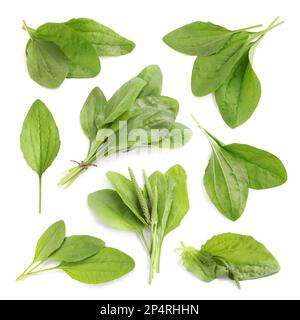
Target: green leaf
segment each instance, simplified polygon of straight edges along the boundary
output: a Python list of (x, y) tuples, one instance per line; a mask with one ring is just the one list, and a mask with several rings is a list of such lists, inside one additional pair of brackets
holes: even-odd
[(31, 107), (24, 121), (20, 137), (20, 146), (27, 164), (38, 174), (40, 183), (39, 212), (41, 212), (41, 178), (43, 174), (50, 166), (56, 157), (60, 148), (60, 141), (58, 129), (52, 115), (44, 103), (40, 100), (36, 100)]
[(215, 93), (216, 101), (223, 119), (231, 128), (235, 128), (246, 122), (253, 114), (259, 102), (261, 95), (261, 84), (253, 69), (249, 56), (250, 52), (246, 52), (243, 58), (237, 64), (231, 75)]
[(170, 135), (167, 137), (161, 140), (158, 144), (159, 148), (167, 148), (172, 149), (184, 146), (185, 145), (189, 142), (192, 137), (192, 130), (186, 126), (180, 123), (177, 122), (176, 121), (170, 130)]
[(95, 139), (97, 134), (98, 129), (97, 126), (104, 122), (105, 116), (106, 99), (103, 93), (100, 88), (97, 87), (92, 90), (84, 104), (80, 114), (80, 118), (81, 126), (84, 132), (88, 138), (91, 145)]
[(123, 85), (112, 97), (108, 102), (106, 109), (106, 114), (105, 123), (111, 123), (119, 117), (129, 109), (133, 104), (137, 98), (143, 88), (145, 87), (146, 83), (145, 81), (137, 77), (130, 80)]
[(65, 262), (76, 262), (81, 261), (94, 255), (104, 248), (105, 244), (102, 240), (91, 236), (83, 235), (76, 235), (65, 238), (60, 248), (48, 257), (48, 260), (57, 260)]
[(124, 176), (116, 172), (108, 172), (106, 175), (109, 180), (116, 191), (124, 203), (134, 214), (143, 224), (147, 224), (146, 223), (142, 215), (142, 210), (139, 203), (139, 199), (138, 198), (134, 187), (132, 181), (128, 179)]
[(69, 27), (63, 24), (59, 23), (46, 23), (38, 28), (35, 33), (38, 38), (55, 43), (62, 51), (67, 58), (69, 62), (69, 71), (68, 78), (87, 78), (94, 77), (98, 75), (100, 71), (100, 62), (97, 53), (90, 42), (78, 33)]
[(228, 78), (232, 72), (237, 63), (249, 48), (249, 34), (246, 32), (240, 32), (233, 35), (221, 51), (213, 55), (205, 57), (197, 57), (193, 67), (192, 78), (192, 91), (195, 96), (205, 96), (219, 89)]
[(209, 56), (218, 52), (223, 48), (233, 34), (234, 32), (217, 25), (207, 22), (201, 22), (197, 21), (186, 25), (171, 32), (164, 37), (163, 40), (167, 45), (176, 50), (182, 53), (194, 56)]
[(135, 43), (121, 36), (109, 28), (91, 19), (83, 18), (73, 19), (65, 23), (66, 25), (82, 35), (85, 39), (91, 43), (99, 56), (117, 56), (124, 55), (130, 53), (135, 47)]
[(136, 217), (134, 213), (124, 204), (121, 198), (116, 191), (110, 190), (102, 190), (92, 193), (88, 197), (88, 203), (91, 209), (108, 225), (114, 228), (127, 231), (132, 231), (139, 234), (143, 231), (144, 226)]
[(64, 263), (57, 267), (67, 273), (71, 278), (84, 283), (91, 284), (97, 284), (112, 281), (121, 277), (133, 270), (135, 265), (134, 260), (130, 257), (124, 253), (116, 249), (107, 247), (99, 251), (99, 253), (85, 260), (80, 262), (70, 263)]
[(229, 233), (225, 233), (214, 237), (210, 240), (201, 248), (201, 252), (208, 253), (214, 257), (221, 258), (231, 265), (232, 269), (233, 275), (238, 281), (255, 279), (271, 275), (278, 272), (280, 270), (280, 266), (274, 257), (265, 247), (250, 236)]
[(165, 228), (164, 229), (164, 234), (165, 236), (170, 232), (177, 228), (188, 211), (189, 209), (189, 203), (187, 187), (187, 176), (185, 170), (179, 165), (175, 165), (168, 170), (165, 175), (167, 180), (171, 179), (173, 184), (175, 182), (174, 188), (172, 192), (172, 203)]
[(64, 80), (67, 76), (69, 72), (69, 66), (68, 61), (64, 54), (59, 47), (52, 43), (34, 37), (29, 40), (26, 50), (27, 66), (29, 74), (32, 80), (38, 83), (38, 84), (47, 88), (58, 88), (62, 84)]
[(268, 152), (248, 145), (242, 144), (232, 144), (224, 146), (225, 149), (236, 157), (238, 157), (242, 163), (243, 163), (247, 170), (249, 181), (249, 187), (253, 189), (264, 189), (276, 187), (283, 184), (287, 181), (287, 173), (285, 168), (281, 161), (277, 157), (272, 154)]
[(161, 95), (162, 87), (163, 76), (160, 67), (157, 65), (150, 65), (142, 70), (142, 72), (137, 76), (140, 78), (146, 81), (147, 83), (139, 95), (139, 98), (150, 96), (157, 96), (157, 97)]
[(36, 246), (35, 253), (34, 262), (43, 261), (47, 260), (52, 253), (61, 247), (65, 237), (65, 225), (64, 221), (58, 221), (50, 226), (42, 235), (39, 239)]
[(214, 280), (218, 277), (222, 276), (228, 272), (225, 267), (219, 266), (215, 260), (211, 255), (201, 251), (197, 250), (192, 247), (183, 247), (182, 250), (181, 257), (182, 263), (188, 272), (190, 272), (195, 276), (201, 280), (205, 282), (210, 282)]

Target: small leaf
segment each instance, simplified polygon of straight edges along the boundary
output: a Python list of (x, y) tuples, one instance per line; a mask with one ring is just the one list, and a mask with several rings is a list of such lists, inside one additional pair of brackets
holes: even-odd
[(137, 76), (140, 78), (146, 81), (147, 83), (139, 95), (139, 98), (150, 96), (157, 96), (157, 97), (161, 95), (162, 87), (163, 76), (160, 67), (157, 65), (150, 65), (142, 70), (142, 72)]
[(201, 252), (207, 253), (215, 257), (225, 259), (225, 261), (231, 265), (231, 271), (236, 279), (239, 281), (259, 278), (271, 275), (278, 272), (280, 270), (280, 266), (272, 254), (260, 243), (251, 237), (237, 234), (225, 233), (214, 237), (201, 247)]
[(106, 109), (106, 114), (105, 123), (111, 123), (119, 117), (129, 109), (133, 104), (137, 98), (143, 88), (145, 87), (146, 83), (145, 81), (137, 77), (130, 80), (123, 85), (112, 97), (108, 102)]
[(42, 235), (39, 239), (36, 246), (35, 253), (34, 262), (43, 261), (47, 260), (50, 255), (55, 251), (60, 248), (64, 240), (65, 236), (65, 223), (62, 221), (58, 221), (49, 227)]
[(246, 122), (253, 114), (259, 102), (261, 95), (261, 84), (253, 69), (252, 64), (249, 58), (249, 52), (248, 51), (237, 65), (231, 75), (215, 93), (216, 100), (221, 114), (225, 122), (232, 128), (236, 128)]
[(222, 50), (216, 54), (205, 57), (197, 57), (193, 67), (192, 78), (192, 91), (195, 96), (205, 96), (219, 89), (228, 78), (232, 72), (237, 63), (248, 49), (248, 44), (249, 34), (246, 32), (240, 32), (233, 35)]
[(54, 44), (34, 37), (29, 40), (26, 50), (27, 64), (28, 71), (31, 78), (40, 85), (49, 88), (58, 88), (63, 82), (67, 76), (69, 72), (69, 66), (68, 61), (63, 52)]
[(91, 19), (83, 18), (78, 19), (73, 19), (65, 23), (66, 25), (82, 35), (86, 40), (93, 44), (93, 46), (99, 56), (117, 56), (124, 55), (130, 53), (135, 47), (135, 43), (121, 36), (109, 28)]
[(100, 88), (97, 87), (92, 90), (84, 104), (80, 114), (80, 118), (81, 126), (84, 132), (90, 141), (90, 146), (96, 137), (98, 129), (97, 126), (99, 126), (100, 122), (104, 123), (105, 115), (106, 99)]
[(92, 193), (88, 196), (88, 203), (91, 209), (108, 225), (114, 228), (127, 231), (132, 231), (139, 234), (141, 233), (144, 227), (142, 223), (137, 219), (135, 215), (123, 202), (119, 195), (115, 191), (111, 190), (101, 190), (96, 192)]
[(167, 45), (176, 50), (182, 53), (194, 56), (209, 56), (218, 52), (223, 48), (230, 38), (234, 32), (217, 25), (207, 22), (200, 22), (198, 21), (184, 26), (173, 31), (166, 35), (163, 40)]
[(69, 71), (68, 78), (87, 78), (94, 77), (98, 75), (100, 71), (100, 63), (99, 58), (95, 50), (89, 41), (88, 41), (78, 33), (69, 27), (63, 24), (59, 23), (46, 23), (38, 28), (36, 31), (36, 34), (38, 38), (55, 43), (62, 51), (67, 58), (69, 62)]
[(193, 134), (191, 129), (181, 123), (175, 122), (173, 126), (170, 130), (170, 135), (167, 137), (161, 140), (158, 144), (159, 148), (168, 148), (172, 149), (184, 146), (185, 145), (191, 140)]
[(49, 256), (48, 260), (57, 260), (65, 262), (76, 262), (81, 261), (85, 259), (94, 255), (104, 248), (105, 243), (100, 239), (91, 236), (83, 235), (76, 235), (69, 237), (65, 238), (60, 248), (54, 252), (51, 256)]
[(249, 187), (253, 189), (262, 189), (273, 188), (283, 184), (287, 181), (287, 173), (285, 168), (281, 161), (277, 157), (272, 154), (268, 152), (248, 145), (242, 144), (230, 144), (223, 147), (229, 152), (240, 159), (240, 160), (245, 166), (247, 170), (249, 181)]

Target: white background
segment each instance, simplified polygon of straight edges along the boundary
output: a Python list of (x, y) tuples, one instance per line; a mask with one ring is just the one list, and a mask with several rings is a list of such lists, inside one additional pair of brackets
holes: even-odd
[[(299, 182), (299, 60), (299, 11), (296, 0), (272, 1), (209, 0), (161, 1), (120, 0), (50, 1), (11, 1), (1, 1), (0, 16), (1, 44), (0, 55), (1, 88), (0, 103), (1, 156), (0, 161), (1, 206), (0, 241), (1, 250), (0, 297), (7, 299), (234, 299), (282, 299), (299, 298), (299, 245), (300, 241)], [(79, 112), (90, 90), (99, 85), (108, 97), (122, 84), (146, 66), (154, 63), (160, 65), (164, 75), (163, 94), (177, 98), (180, 102), (180, 120), (193, 129), (195, 137), (187, 147), (174, 151), (123, 155), (118, 159), (104, 159), (96, 169), (91, 169), (68, 190), (59, 189), (56, 184), (72, 159), (81, 160), (85, 154), (88, 143), (79, 126)], [(263, 92), (259, 107), (249, 122), (234, 131), (227, 127), (220, 117), (212, 97), (194, 98), (190, 89), (190, 77), (194, 58), (177, 53), (165, 45), (160, 39), (169, 31), (196, 20), (209, 21), (234, 29), (262, 23), (268, 25), (278, 14), (286, 21), (284, 25), (268, 34), (257, 49), (255, 57), (255, 69), (262, 83)], [(148, 257), (135, 235), (111, 229), (102, 224), (87, 207), (86, 198), (89, 193), (109, 186), (104, 174), (111, 169), (125, 174), (130, 164), (138, 175), (144, 167), (149, 173), (157, 169), (165, 171), (176, 162), (182, 164), (187, 171), (191, 208), (181, 226), (167, 237), (163, 248), (161, 274), (156, 277), (151, 288), (147, 283)], [(29, 79), (25, 64), (24, 51), (28, 36), (21, 28), (23, 18), (34, 28), (46, 22), (61, 22), (74, 17), (89, 17), (101, 22), (135, 42), (137, 46), (133, 53), (119, 58), (102, 59), (102, 72), (96, 79), (66, 80), (59, 90), (46, 90)], [(279, 188), (261, 191), (250, 190), (246, 211), (239, 221), (232, 222), (224, 218), (211, 204), (203, 189), (202, 179), (210, 154), (210, 146), (190, 118), (191, 113), (195, 114), (201, 123), (222, 141), (247, 143), (274, 153), (285, 163), (289, 174), (289, 182)], [(49, 225), (59, 219), (65, 220), (68, 234), (88, 234), (103, 238), (109, 246), (117, 247), (132, 256), (136, 262), (135, 270), (123, 278), (110, 284), (90, 286), (76, 282), (60, 271), (30, 277), (20, 282), (14, 281), (31, 260), (37, 239)], [(224, 232), (236, 232), (251, 235), (266, 245), (280, 262), (283, 271), (272, 277), (242, 283), (242, 289), (238, 290), (230, 280), (217, 280), (209, 284), (203, 283), (184, 270), (174, 249), (182, 242), (198, 247), (212, 236)], [(42, 99), (52, 111), (59, 127), (62, 143), (60, 152), (52, 167), (44, 174), (43, 215), (37, 215), (38, 176), (26, 165), (19, 147), (19, 136), (23, 120), (30, 106), (36, 98)]]

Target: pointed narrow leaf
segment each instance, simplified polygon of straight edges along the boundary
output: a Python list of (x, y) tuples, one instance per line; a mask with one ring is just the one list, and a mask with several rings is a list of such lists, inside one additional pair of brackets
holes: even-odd
[(264, 189), (276, 187), (283, 184), (287, 181), (287, 173), (285, 168), (281, 161), (277, 157), (272, 154), (268, 152), (248, 145), (242, 144), (231, 144), (223, 147), (229, 152), (240, 159), (246, 167), (248, 175), (249, 181), (249, 187), (253, 189)]
[(37, 38), (33, 38), (29, 40), (26, 50), (27, 66), (30, 77), (36, 82), (40, 85), (49, 88), (58, 88), (63, 82), (67, 76), (69, 72), (69, 66), (68, 61), (66, 57), (59, 47), (52, 43)]
[(95, 237), (84, 235), (73, 235), (75, 236), (66, 237), (63, 242), (60, 248), (48, 257), (48, 260), (57, 260), (65, 262), (76, 262), (81, 261), (85, 259), (94, 255), (104, 248), (105, 242)]
[(132, 231), (139, 234), (141, 233), (144, 227), (142, 223), (138, 220), (132, 211), (125, 205), (120, 197), (116, 191), (110, 190), (101, 190), (94, 193), (91, 193), (88, 197), (88, 203), (91, 209), (108, 225), (115, 228), (128, 231)]
[(133, 270), (135, 265), (134, 261), (131, 257), (120, 251), (116, 249), (107, 247), (99, 251), (99, 253), (87, 259), (80, 262), (70, 263), (64, 263), (57, 267), (67, 273), (71, 278), (83, 283), (92, 284), (97, 284), (112, 281), (121, 277)]
[(135, 47), (135, 43), (121, 36), (109, 28), (91, 19), (83, 18), (73, 19), (65, 23), (66, 25), (82, 35), (85, 39), (91, 43), (99, 56), (117, 56), (124, 55), (130, 53)]
[(65, 236), (65, 223), (62, 221), (58, 221), (49, 227), (42, 235), (39, 239), (36, 246), (35, 253), (34, 261), (36, 262), (39, 261), (43, 261), (47, 260), (50, 255), (55, 251), (60, 248), (64, 240)]
[(217, 25), (207, 22), (193, 22), (175, 30), (166, 35), (163, 40), (167, 45), (176, 50), (182, 53), (194, 56), (208, 56), (214, 54), (218, 52), (223, 48), (234, 32)]

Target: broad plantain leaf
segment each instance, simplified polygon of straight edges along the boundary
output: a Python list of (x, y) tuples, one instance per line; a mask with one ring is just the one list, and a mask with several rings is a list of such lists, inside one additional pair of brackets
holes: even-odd
[(216, 101), (223, 119), (231, 128), (235, 128), (246, 122), (253, 114), (259, 102), (261, 95), (261, 84), (253, 69), (249, 56), (249, 50), (237, 64), (231, 75), (215, 93)]
[(68, 78), (87, 78), (94, 77), (98, 75), (100, 71), (100, 62), (97, 54), (91, 43), (78, 33), (69, 27), (63, 24), (57, 23), (46, 23), (38, 28), (35, 33), (38, 38), (55, 43), (62, 51), (67, 58), (69, 62), (69, 71)]
[(68, 61), (66, 57), (60, 48), (53, 43), (36, 38), (38, 37), (33, 37), (29, 41), (27, 45), (26, 52), (27, 66), (29, 74), (32, 80), (38, 83), (38, 84), (47, 88), (58, 88), (62, 84), (64, 80), (67, 76), (69, 72), (69, 66)]
[(221, 51), (213, 55), (205, 57), (197, 57), (193, 67), (192, 78), (192, 91), (195, 96), (205, 96), (219, 89), (223, 83), (227, 80), (237, 63), (249, 48), (248, 40), (250, 35), (246, 32), (240, 32), (233, 35)]
[(48, 260), (57, 260), (65, 262), (76, 262), (81, 261), (85, 259), (94, 255), (104, 248), (105, 244), (104, 241), (95, 237), (84, 235), (73, 235), (75, 236), (66, 237), (63, 242), (60, 248), (53, 253), (48, 257)]
[(77, 19), (72, 19), (65, 23), (66, 25), (82, 35), (85, 39), (91, 43), (99, 56), (117, 56), (124, 55), (130, 53), (135, 47), (135, 43), (121, 36), (109, 28), (91, 19), (83, 18), (79, 18)]
[(62, 221), (58, 221), (50, 226), (42, 235), (39, 239), (36, 246), (34, 260), (35, 262), (40, 261), (44, 261), (48, 259), (51, 254), (61, 247), (65, 237), (65, 223)]
[(57, 267), (57, 269), (60, 269), (67, 273), (71, 278), (83, 283), (92, 284), (97, 284), (112, 281), (121, 277), (133, 270), (135, 265), (134, 261), (131, 257), (120, 251), (116, 249), (107, 247), (99, 251), (96, 255), (79, 262), (69, 263), (64, 263)]
[(105, 223), (114, 228), (128, 231), (132, 231), (139, 234), (143, 231), (143, 224), (138, 219), (135, 215), (123, 202), (121, 198), (116, 191), (110, 190), (102, 190), (92, 193), (88, 197), (88, 203), (90, 207)]
[(142, 72), (137, 76), (140, 78), (146, 81), (147, 83), (139, 95), (139, 98), (150, 96), (157, 96), (157, 97), (161, 95), (162, 87), (163, 76), (160, 67), (157, 65), (150, 65), (142, 70)]
[(242, 144), (230, 144), (223, 147), (229, 152), (240, 159), (240, 160), (246, 167), (249, 180), (249, 187), (253, 189), (264, 189), (276, 187), (281, 185), (287, 181), (287, 173), (285, 168), (281, 161), (277, 157), (272, 154), (268, 152), (248, 145)]
[(238, 234), (226, 233), (214, 237), (208, 241), (202, 246), (201, 251), (209, 254), (214, 257), (221, 258), (231, 265), (231, 271), (235, 279), (239, 281), (246, 280), (255, 279), (271, 275), (279, 271), (280, 267), (277, 261), (274, 257), (265, 247), (265, 246), (255, 240), (252, 237)]
[(234, 32), (217, 25), (207, 22), (201, 22), (197, 21), (186, 25), (171, 32), (164, 37), (163, 40), (167, 45), (176, 50), (182, 53), (194, 56), (209, 56), (218, 52), (223, 48), (233, 34)]

